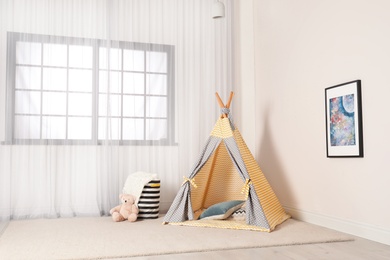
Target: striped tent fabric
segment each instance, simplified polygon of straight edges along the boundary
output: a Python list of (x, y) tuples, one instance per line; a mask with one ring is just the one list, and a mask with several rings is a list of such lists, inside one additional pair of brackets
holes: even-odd
[(154, 219), (158, 218), (159, 214), (160, 196), (160, 180), (153, 180), (149, 182), (149, 183), (145, 185), (140, 196), (138, 204), (139, 211), (138, 216), (139, 219)]
[[(232, 96), (232, 92), (226, 107), (218, 97), (222, 115), (217, 121), (195, 166), (185, 179), (164, 219), (164, 223), (175, 225), (195, 226), (237, 229), (271, 232), (277, 225), (291, 217), (284, 210), (256, 161), (246, 145), (238, 129), (234, 124), (229, 108)], [(245, 205), (241, 212), (244, 212), (245, 221), (237, 221), (235, 217), (222, 220), (211, 220), (199, 219), (200, 215), (211, 206), (234, 200), (245, 200)]]

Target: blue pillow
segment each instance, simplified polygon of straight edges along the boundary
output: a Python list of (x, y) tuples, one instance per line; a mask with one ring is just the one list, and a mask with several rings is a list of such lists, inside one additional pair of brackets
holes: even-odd
[(242, 206), (245, 202), (246, 201), (238, 200), (231, 200), (233, 201), (228, 201), (215, 204), (211, 206), (200, 215), (200, 219), (224, 219), (228, 218), (231, 214)]

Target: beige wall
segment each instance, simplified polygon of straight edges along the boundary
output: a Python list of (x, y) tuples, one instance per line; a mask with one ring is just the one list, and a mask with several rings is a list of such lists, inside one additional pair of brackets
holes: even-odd
[[(244, 93), (253, 92), (256, 96), (255, 102), (250, 99), (243, 106), (247, 109), (255, 103), (256, 110), (255, 121), (255, 155), (281, 202), (293, 216), (304, 220), (385, 243), (390, 244), (390, 139), (388, 135), (390, 127), (389, 105), (390, 89), (389, 85), (390, 65), (390, 1), (382, 0), (369, 1), (345, 0), (317, 1), (307, 0), (254, 0), (252, 1), (235, 1), (238, 11), (253, 6), (247, 14), (236, 11), (237, 19), (241, 24), (253, 20), (253, 31), (248, 31), (243, 27), (236, 27), (238, 57), (243, 53), (243, 45), (238, 44), (253, 38), (254, 74), (254, 86), (239, 83), (240, 72), (253, 67), (250, 61), (240, 63), (241, 68), (236, 78)], [(324, 88), (357, 79), (362, 79), (364, 146), (365, 154), (364, 158), (326, 158)], [(254, 127), (250, 124), (246, 124), (244, 119), (240, 128)]]
[(250, 150), (254, 153), (256, 151), (256, 147), (255, 136), (256, 138), (255, 102), (256, 98), (255, 93), (255, 67), (254, 46), (254, 39), (253, 34), (254, 24), (253, 15), (246, 15), (253, 12), (253, 5), (252, 1), (244, 1), (246, 4), (240, 4), (240, 2), (234, 2), (234, 44), (235, 53), (234, 54), (234, 81), (235, 79), (234, 86), (240, 91), (236, 91), (232, 104), (234, 109), (234, 120), (242, 135), (245, 136), (245, 140)]

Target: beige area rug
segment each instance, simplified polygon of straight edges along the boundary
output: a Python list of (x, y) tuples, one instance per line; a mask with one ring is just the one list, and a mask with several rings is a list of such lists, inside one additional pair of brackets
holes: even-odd
[(78, 218), (44, 219), (11, 221), (0, 238), (0, 259), (100, 259), (169, 254), (252, 248), (334, 242), (354, 240), (349, 236), (342, 233), (310, 224), (290, 219), (281, 224), (271, 233), (252, 231), (166, 225), (162, 225), (163, 219), (147, 220), (141, 220), (133, 223), (125, 222), (114, 223), (108, 216), (99, 218)]

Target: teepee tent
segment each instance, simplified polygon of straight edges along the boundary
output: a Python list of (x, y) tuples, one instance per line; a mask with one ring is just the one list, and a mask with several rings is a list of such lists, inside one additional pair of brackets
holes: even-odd
[[(229, 109), (233, 95), (232, 91), (225, 107), (217, 92), (216, 94), (221, 110), (222, 115), (217, 121), (198, 160), (195, 164), (188, 177), (184, 177), (184, 181), (164, 219), (164, 223), (176, 225), (182, 225), (241, 229), (265, 231), (270, 232), (278, 225), (290, 217), (284, 210), (257, 163), (245, 143), (239, 131), (235, 126)], [(212, 206), (220, 203), (239, 200), (245, 201), (245, 221), (241, 221), (205, 219), (198, 220), (202, 213)]]

